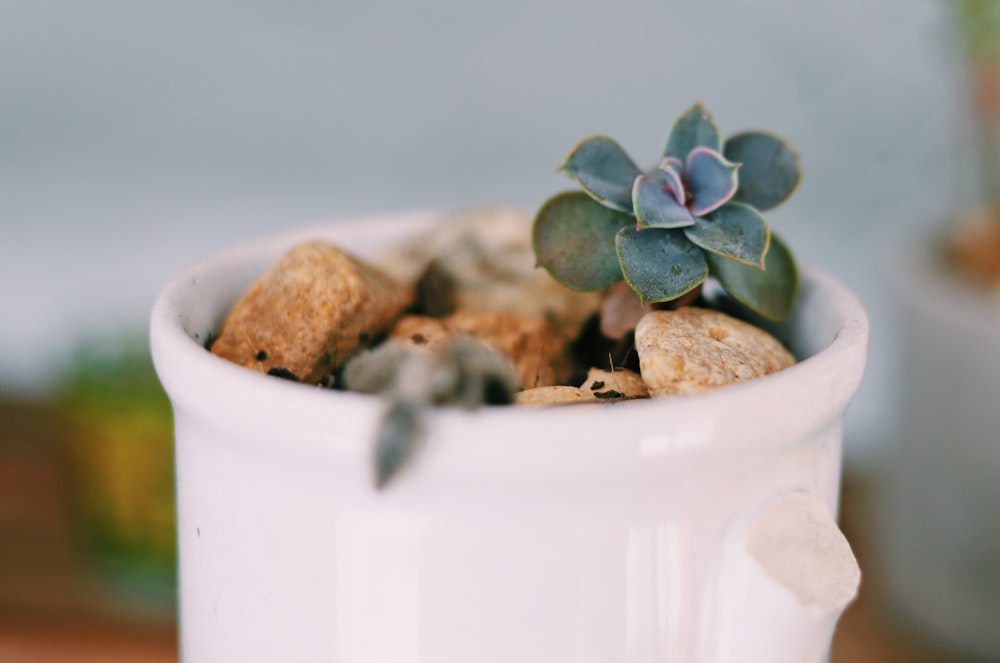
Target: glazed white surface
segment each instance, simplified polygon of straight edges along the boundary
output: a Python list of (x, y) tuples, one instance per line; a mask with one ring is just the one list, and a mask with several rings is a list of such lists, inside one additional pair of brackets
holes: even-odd
[(712, 663), (736, 646), (744, 663), (823, 662), (843, 600), (811, 608), (754, 560), (745, 543), (762, 513), (799, 495), (821, 506), (820, 530), (834, 541), (844, 411), (859, 384), (866, 356), (867, 320), (858, 300), (832, 278), (807, 268), (797, 313), (778, 331), (804, 361), (778, 374), (701, 395), (604, 406), (438, 412), (432, 417), (428, 443), (416, 461), (381, 494), (372, 488), (369, 447), (382, 406), (375, 398), (318, 389), (257, 374), (214, 357), (201, 346), (231, 303), (286, 247), (305, 238), (325, 237), (365, 255), (432, 220), (429, 213), (301, 230), (229, 250), (180, 275), (163, 291), (152, 316), (152, 341), (157, 370), (174, 403), (176, 418), (182, 650), (185, 662), (283, 660), (388, 663), (606, 661)]

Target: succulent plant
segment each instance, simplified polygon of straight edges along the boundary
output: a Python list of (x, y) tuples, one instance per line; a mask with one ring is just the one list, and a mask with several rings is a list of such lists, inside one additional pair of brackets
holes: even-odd
[(764, 318), (779, 320), (790, 312), (797, 287), (797, 267), (787, 246), (772, 234), (760, 210), (772, 209), (790, 196), (800, 179), (797, 154), (780, 138), (764, 132), (743, 132), (723, 141), (718, 127), (701, 104), (693, 105), (674, 122), (657, 168), (644, 173), (615, 141), (605, 136), (591, 136), (575, 146), (559, 169), (584, 189), (556, 194), (540, 208), (533, 227), (533, 243), (537, 260), (559, 283), (576, 290), (606, 290), (624, 279), (644, 304), (671, 302), (697, 289), (711, 274), (734, 299)]

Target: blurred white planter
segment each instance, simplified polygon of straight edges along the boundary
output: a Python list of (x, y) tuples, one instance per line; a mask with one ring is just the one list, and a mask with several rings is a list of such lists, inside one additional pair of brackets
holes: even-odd
[(806, 271), (797, 314), (777, 331), (804, 362), (779, 374), (696, 397), (540, 410), (500, 408), (435, 413), (428, 444), (414, 466), (380, 494), (371, 487), (369, 447), (382, 407), (374, 398), (313, 388), (257, 374), (218, 359), (201, 348), (236, 298), (288, 247), (306, 238), (326, 238), (365, 256), (427, 225), (433, 217), (422, 214), (389, 219), (368, 219), (292, 233), (226, 252), (186, 272), (164, 290), (152, 315), (152, 343), (157, 370), (174, 404), (176, 418), (182, 650), (185, 661), (335, 661), (339, 663), (553, 663), (628, 663), (675, 662), (810, 663), (825, 660), (836, 619), (856, 590), (859, 570), (833, 519), (838, 499), (843, 415), (863, 372), (868, 322), (856, 298), (824, 273)]
[(1000, 504), (1000, 300), (956, 279), (932, 253), (930, 240), (911, 246), (893, 272), (899, 276), (894, 285), (899, 314), (901, 353), (901, 391), (900, 436), (885, 483), (886, 501), (880, 530), (885, 534), (882, 547), (889, 588), (899, 607), (915, 620), (921, 631), (993, 660), (1000, 656), (1000, 537), (997, 509)]

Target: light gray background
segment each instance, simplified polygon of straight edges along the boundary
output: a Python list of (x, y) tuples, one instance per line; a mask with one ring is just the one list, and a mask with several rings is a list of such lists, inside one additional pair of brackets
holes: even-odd
[(0, 8), (0, 390), (43, 393), (79, 339), (126, 328), (142, 329), (156, 291), (177, 270), (227, 244), (315, 220), (406, 208), (506, 202), (534, 208), (549, 194), (572, 185), (553, 170), (576, 140), (595, 132), (615, 136), (639, 160), (654, 161), (669, 122), (698, 98), (706, 103), (726, 133), (757, 127), (784, 135), (802, 154), (805, 177), (797, 196), (767, 217), (803, 260), (828, 268), (863, 295), (875, 325), (870, 372), (847, 422), (849, 461), (875, 455), (890, 429), (893, 394), (892, 336), (881, 264), (894, 232), (935, 224), (956, 182), (955, 136), (966, 87), (954, 57), (947, 3), (928, 0), (688, 0), (684, 2), (522, 0), (494, 3), (447, 0), (247, 1), (6, 0)]

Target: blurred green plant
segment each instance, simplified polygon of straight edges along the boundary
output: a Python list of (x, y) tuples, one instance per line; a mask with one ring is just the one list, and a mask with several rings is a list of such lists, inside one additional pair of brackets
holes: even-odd
[(176, 543), (172, 413), (168, 398), (156, 378), (146, 341), (134, 339), (109, 342), (90, 342), (82, 346), (63, 377), (56, 396), (70, 426), (70, 450), (82, 539), (88, 558), (119, 594), (127, 593), (132, 600), (150, 603), (173, 602), (176, 582)]
[[(973, 86), (973, 104), (977, 122), (975, 140), (979, 153), (981, 186), (984, 202), (992, 206), (1000, 205), (1000, 0), (954, 0), (953, 6)], [(995, 217), (1000, 223), (1000, 213)]]
[(954, 0), (954, 7), (956, 11), (958, 23), (964, 38), (966, 48), (970, 56), (978, 60), (987, 60), (1000, 61), (1000, 2), (996, 0)]

